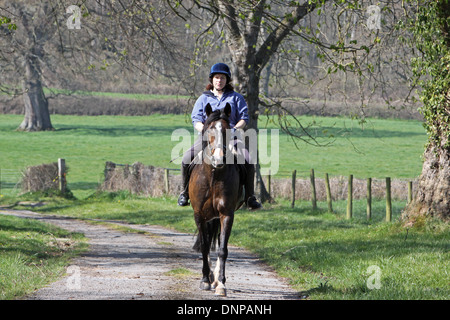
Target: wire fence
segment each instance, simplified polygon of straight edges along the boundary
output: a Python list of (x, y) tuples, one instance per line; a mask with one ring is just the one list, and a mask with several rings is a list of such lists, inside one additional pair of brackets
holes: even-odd
[(20, 190), (20, 182), (22, 178), (22, 171), (19, 169), (14, 169), (0, 168), (0, 195), (9, 195), (16, 194), (21, 191)]
[[(321, 172), (317, 173), (312, 169), (308, 171), (278, 171), (275, 176), (270, 175), (262, 177), (271, 197), (275, 198), (279, 197), (291, 200), (291, 207), (295, 206), (295, 200), (304, 200), (311, 201), (313, 209), (317, 209), (317, 201), (327, 201), (329, 211), (333, 212), (333, 201), (342, 200), (347, 200), (347, 218), (352, 218), (352, 200), (357, 199), (367, 199), (367, 218), (370, 219), (372, 199), (386, 199), (386, 220), (391, 221), (391, 200), (403, 200), (409, 203), (413, 198), (414, 192), (417, 188), (417, 179), (411, 180), (386, 177), (385, 179), (365, 178), (356, 178), (351, 175), (347, 176), (335, 175)], [(181, 178), (179, 174), (179, 169), (165, 168), (154, 168), (156, 176), (151, 179), (154, 183), (151, 190), (158, 190), (159, 194), (166, 194), (177, 195), (181, 189)], [(21, 190), (22, 170), (18, 169), (0, 168), (0, 195), (17, 195)], [(119, 167), (128, 168), (128, 165), (114, 164)], [(129, 177), (123, 173), (119, 176)]]
[[(327, 194), (327, 178), (333, 200), (343, 200), (347, 199), (348, 193), (348, 175), (330, 174), (312, 169), (309, 171), (301, 171), (297, 170), (288, 171), (279, 171), (274, 175), (263, 177), (267, 189), (271, 188), (271, 195), (278, 197), (292, 198), (292, 178), (295, 171), (295, 180), (296, 184), (295, 195), (295, 200), (311, 200), (312, 192), (312, 187), (316, 188), (315, 192), (318, 200), (322, 201), (326, 200)], [(391, 186), (392, 198), (396, 200), (409, 200), (409, 184), (412, 183), (412, 189), (417, 190), (418, 179), (413, 179), (391, 178)], [(353, 176), (353, 195), (354, 199), (361, 199), (366, 197), (367, 193), (367, 181), (368, 177), (361, 177)], [(373, 198), (377, 198), (381, 199), (385, 197), (386, 188), (385, 187), (385, 178), (371, 178), (372, 194)], [(313, 171), (315, 187), (313, 186), (311, 176)], [(268, 186), (269, 179), (271, 185)]]
[[(266, 187), (271, 197), (283, 197), (291, 200), (291, 207), (295, 207), (295, 200), (310, 200), (313, 209), (317, 209), (317, 201), (327, 201), (328, 207), (328, 211), (333, 212), (333, 201), (340, 200), (347, 200), (347, 205), (346, 216), (349, 220), (353, 215), (353, 199), (367, 199), (367, 219), (371, 219), (372, 211), (372, 199), (386, 199), (386, 221), (392, 221), (392, 200), (403, 200), (407, 203), (411, 202), (414, 196), (414, 190), (417, 190), (418, 184), (417, 179), (399, 179), (388, 177), (384, 179), (366, 178), (356, 178), (352, 175), (347, 176), (333, 175), (326, 173), (321, 173), (320, 176), (312, 169), (308, 172), (299, 172), (296, 170), (279, 172), (273, 177), (269, 174), (265, 181)], [(297, 173), (304, 175), (309, 174), (309, 178), (302, 177), (298, 178)]]

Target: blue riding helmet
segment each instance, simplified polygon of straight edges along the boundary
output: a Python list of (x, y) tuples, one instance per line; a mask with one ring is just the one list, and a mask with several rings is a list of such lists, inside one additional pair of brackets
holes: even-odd
[(214, 64), (211, 68), (209, 78), (212, 78), (214, 74), (221, 73), (219, 74), (224, 74), (231, 78), (231, 73), (229, 68), (226, 64), (222, 63), (216, 63), (218, 64)]

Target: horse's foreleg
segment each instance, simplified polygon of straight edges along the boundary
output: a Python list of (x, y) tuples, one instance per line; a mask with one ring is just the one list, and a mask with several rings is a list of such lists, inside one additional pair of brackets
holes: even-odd
[(209, 234), (208, 227), (207, 223), (201, 222), (198, 225), (199, 234), (198, 234), (200, 245), (200, 250), (202, 254), (203, 265), (202, 269), (202, 273), (203, 277), (200, 283), (200, 289), (205, 290), (211, 290), (211, 279), (210, 274), (211, 270), (210, 265), (210, 257), (209, 257), (211, 242), (211, 237)]
[(215, 289), (218, 285), (218, 281), (220, 269), (220, 258), (218, 258), (216, 264), (215, 268), (213, 272), (213, 276), (212, 279), (213, 281), (212, 285), (212, 289)]
[(225, 265), (228, 254), (227, 246), (232, 227), (234, 216), (232, 215), (224, 215), (220, 217), (221, 222), (220, 245), (218, 254), (218, 258), (216, 267), (214, 273), (214, 280), (215, 294), (217, 295), (226, 296), (226, 291), (225, 284), (226, 280), (225, 273)]
[(205, 290), (209, 290), (211, 289), (210, 270), (210, 262), (209, 253), (203, 252), (202, 251), (203, 265), (202, 271), (203, 277), (200, 284), (200, 289)]

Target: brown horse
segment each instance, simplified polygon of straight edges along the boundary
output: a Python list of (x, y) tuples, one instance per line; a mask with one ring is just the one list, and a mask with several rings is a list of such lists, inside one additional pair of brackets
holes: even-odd
[[(207, 119), (204, 124), (203, 135), (202, 161), (194, 166), (192, 170), (189, 185), (189, 196), (194, 212), (194, 216), (198, 231), (198, 236), (193, 249), (202, 253), (203, 262), (202, 277), (200, 288), (204, 290), (215, 288), (215, 294), (225, 296), (226, 292), (225, 283), (225, 264), (228, 254), (227, 246), (234, 219), (234, 212), (243, 204), (243, 189), (240, 180), (239, 166), (230, 161), (233, 157), (229, 148), (230, 136), (230, 128), (228, 120), (232, 108), (228, 103), (225, 109), (213, 111), (209, 103), (205, 108)], [(210, 249), (215, 247), (216, 240), (218, 240), (219, 247), (216, 268), (212, 274), (210, 267)]]

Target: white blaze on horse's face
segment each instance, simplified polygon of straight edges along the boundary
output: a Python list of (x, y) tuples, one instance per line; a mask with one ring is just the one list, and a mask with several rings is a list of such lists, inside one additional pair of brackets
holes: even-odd
[(224, 147), (223, 149), (224, 144), (222, 132), (222, 124), (219, 120), (215, 125), (213, 130), (212, 142), (210, 137), (210, 142), (212, 149), (211, 151), (212, 155), (211, 159), (211, 163), (214, 168), (220, 168), (224, 166)]

